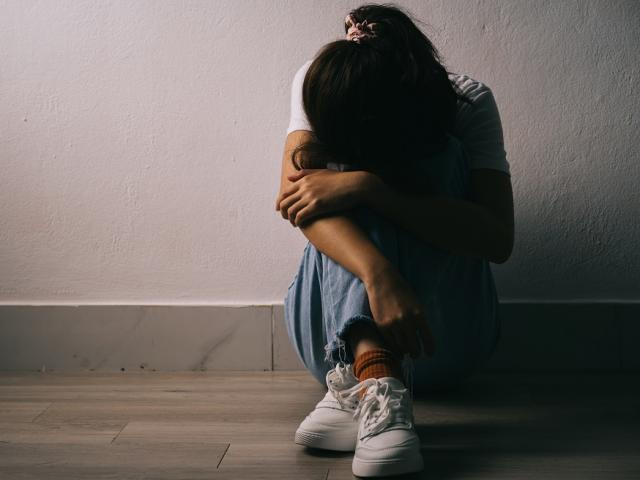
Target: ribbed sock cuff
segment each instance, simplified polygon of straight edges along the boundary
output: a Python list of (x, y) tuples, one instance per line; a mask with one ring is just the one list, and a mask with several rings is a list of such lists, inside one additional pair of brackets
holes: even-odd
[[(404, 382), (402, 371), (402, 366), (400, 357), (392, 351), (384, 348), (375, 348), (364, 352), (356, 357), (352, 366), (354, 375), (361, 381), (371, 378), (394, 377)], [(363, 387), (360, 391), (360, 397), (361, 399), (367, 389)]]

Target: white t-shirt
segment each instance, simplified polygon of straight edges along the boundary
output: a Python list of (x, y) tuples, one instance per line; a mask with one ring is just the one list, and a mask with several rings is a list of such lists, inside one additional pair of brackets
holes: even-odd
[[(450, 74), (449, 77), (460, 92), (472, 101), (471, 105), (459, 100), (457, 114), (453, 133), (462, 143), (469, 156), (471, 169), (487, 168), (502, 171), (510, 175), (510, 169), (504, 148), (502, 125), (496, 103), (491, 90), (484, 84), (465, 75)], [(302, 88), (304, 77), (313, 60), (308, 60), (297, 71), (292, 82), (291, 93), (291, 110), (290, 119), (286, 134), (296, 130), (312, 130), (304, 111), (302, 97)]]

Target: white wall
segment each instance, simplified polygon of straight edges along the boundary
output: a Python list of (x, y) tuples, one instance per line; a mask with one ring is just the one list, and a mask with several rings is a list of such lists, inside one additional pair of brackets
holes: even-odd
[[(279, 303), (296, 270), (306, 239), (274, 211), (285, 130), (288, 122), (290, 81), (296, 69), (326, 42), (343, 36), (342, 17), (360, 2), (272, 1), (0, 1), (0, 303), (69, 303)], [(640, 1), (459, 1), (399, 2), (432, 26), (427, 30), (453, 70), (467, 73), (491, 86), (501, 111), (515, 194), (517, 243), (509, 263), (493, 266), (501, 298), (534, 300), (609, 299), (640, 300), (639, 147), (638, 57), (640, 33)]]

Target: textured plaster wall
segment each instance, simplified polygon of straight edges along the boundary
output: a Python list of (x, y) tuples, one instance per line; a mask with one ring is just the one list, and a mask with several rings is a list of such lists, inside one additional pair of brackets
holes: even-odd
[[(342, 18), (358, 2), (332, 1), (34, 1), (0, 1), (0, 303), (279, 303), (297, 268), (306, 239), (273, 211), (289, 109), (289, 84), (297, 68), (327, 41), (343, 36)], [(640, 43), (640, 1), (400, 1), (430, 26), (424, 28), (444, 54), (450, 70), (466, 73), (491, 86), (501, 112), (515, 195), (517, 240), (511, 260), (493, 267), (501, 299), (525, 300), (617, 299), (640, 300), (639, 101), (637, 91)]]

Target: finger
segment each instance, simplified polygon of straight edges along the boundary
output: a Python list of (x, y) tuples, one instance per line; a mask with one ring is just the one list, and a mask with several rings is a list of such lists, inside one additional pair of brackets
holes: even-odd
[(295, 181), (305, 176), (322, 170), (327, 170), (322, 168), (318, 168), (312, 169), (313, 168), (308, 168), (306, 169), (302, 169), (295, 172), (291, 174), (289, 174), (287, 178), (291, 181)]
[(299, 190), (299, 185), (297, 184), (293, 184), (291, 185), (286, 187), (280, 194), (277, 201), (280, 203), (286, 198), (294, 193)]
[(287, 179), (293, 182), (297, 180), (299, 180), (306, 175), (308, 175), (318, 169), (308, 168), (304, 168), (301, 170), (299, 170), (288, 175)]
[(276, 197), (275, 210), (278, 211), (281, 209), (280, 205), (282, 201), (285, 197), (283, 194), (279, 194), (277, 198)]
[(300, 195), (292, 195), (287, 198), (280, 203), (280, 208), (281, 214), (284, 219), (290, 219), (289, 210), (301, 197)]
[(289, 208), (288, 213), (289, 219), (292, 225), (292, 226), (296, 227), (297, 213), (305, 207), (307, 205), (302, 201), (304, 200), (300, 200), (293, 205)]
[(301, 178), (309, 173), (309, 169), (301, 169), (287, 176), (287, 179), (291, 181), (295, 181)]
[(295, 220), (295, 225), (299, 226), (314, 217), (317, 213), (311, 205), (309, 204), (296, 213)]

